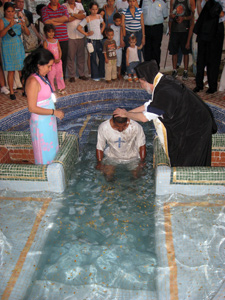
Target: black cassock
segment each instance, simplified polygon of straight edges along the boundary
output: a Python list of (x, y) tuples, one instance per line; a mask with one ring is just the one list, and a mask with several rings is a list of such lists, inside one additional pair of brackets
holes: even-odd
[(159, 119), (164, 125), (167, 131), (168, 149), (171, 166), (211, 166), (211, 160), (212, 134), (217, 131), (217, 127), (210, 109), (198, 96), (180, 82), (174, 79), (170, 76), (164, 75), (156, 85), (153, 96), (153, 100), (148, 107), (148, 111), (151, 112), (151, 109), (156, 108), (165, 112)]

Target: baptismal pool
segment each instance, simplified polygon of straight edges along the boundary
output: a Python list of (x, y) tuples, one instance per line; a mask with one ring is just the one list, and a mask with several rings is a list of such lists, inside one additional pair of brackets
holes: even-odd
[[(87, 111), (75, 118), (70, 106), (67, 106), (67, 119), (59, 124), (59, 130), (74, 132), (80, 135), (80, 160), (75, 164), (73, 173), (68, 186), (63, 194), (46, 192), (32, 193), (21, 193), (5, 190), (0, 192), (0, 278), (0, 296), (4, 299), (16, 300), (20, 299), (29, 300), (141, 300), (192, 299), (196, 300), (225, 299), (225, 234), (224, 195), (212, 195), (201, 197), (194, 197), (175, 194), (154, 196), (153, 141), (155, 131), (149, 123), (143, 125), (147, 142), (147, 153), (146, 166), (138, 179), (133, 178), (131, 172), (121, 166), (117, 168), (114, 181), (108, 183), (102, 174), (95, 169), (96, 162), (95, 151), (98, 125), (106, 119), (110, 118), (111, 110), (106, 109), (100, 113)], [(16, 129), (13, 125), (13, 130), (28, 129), (27, 117)], [(86, 109), (81, 105), (79, 109)]]
[[(31, 286), (25, 299), (69, 299), (59, 297), (60, 287), (67, 297), (74, 295), (74, 299), (123, 299), (125, 292), (127, 299), (153, 299), (156, 292), (156, 265), (154, 230), (154, 199), (152, 157), (152, 150), (148, 152), (146, 167), (140, 179), (133, 179), (131, 172), (121, 166), (117, 168), (114, 182), (107, 182), (102, 174), (95, 169), (96, 161), (95, 154), (97, 126), (103, 121), (102, 117), (93, 124), (79, 161), (76, 165), (69, 187), (63, 195), (61, 201), (61, 206), (53, 222), (53, 226), (43, 249), (43, 254), (37, 267), (38, 269), (32, 280)], [(152, 149), (153, 131), (147, 130), (148, 149)]]

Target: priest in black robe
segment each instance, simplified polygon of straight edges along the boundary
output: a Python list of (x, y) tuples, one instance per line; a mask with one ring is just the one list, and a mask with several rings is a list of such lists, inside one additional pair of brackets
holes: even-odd
[(130, 111), (118, 108), (112, 113), (118, 116), (125, 117), (138, 121), (146, 122), (157, 118), (164, 124), (167, 134), (167, 140), (168, 152), (171, 166), (211, 166), (212, 133), (217, 132), (217, 126), (210, 108), (193, 92), (181, 82), (168, 75), (164, 75), (160, 73), (156, 61), (152, 60), (153, 61), (140, 63), (135, 69), (141, 85), (147, 92), (152, 93), (152, 99), (145, 103), (145, 104)]

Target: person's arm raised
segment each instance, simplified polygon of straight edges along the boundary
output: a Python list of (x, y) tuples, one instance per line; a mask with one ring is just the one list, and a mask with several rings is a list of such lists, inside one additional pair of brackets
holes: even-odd
[(138, 110), (133, 109), (135, 110), (129, 111), (129, 112), (124, 109), (117, 108), (113, 113), (114, 116), (115, 114), (115, 117), (120, 116), (118, 117), (123, 117), (131, 119), (137, 121), (143, 122), (147, 122), (148, 120), (143, 113), (144, 110), (140, 111), (139, 112), (139, 108), (137, 108)]

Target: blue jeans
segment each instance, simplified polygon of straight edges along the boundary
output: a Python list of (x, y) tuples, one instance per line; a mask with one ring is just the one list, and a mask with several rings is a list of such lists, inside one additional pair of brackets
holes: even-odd
[[(133, 33), (136, 37), (137, 41), (137, 46), (140, 46), (141, 45), (142, 37), (142, 30), (137, 31), (133, 32), (127, 31), (126, 29), (126, 36), (125, 34), (124, 40), (126, 48), (130, 46), (129, 43), (129, 38)], [(140, 63), (142, 61), (141, 58), (141, 50), (138, 50), (138, 55)]]
[(128, 75), (132, 74), (136, 74), (136, 71), (133, 69), (141, 62), (137, 61), (139, 62), (133, 61), (135, 62), (130, 62), (129, 66), (127, 66), (127, 73)]
[[(102, 40), (88, 40), (88, 42), (92, 42), (94, 49), (94, 53), (93, 51), (90, 55), (91, 65), (91, 78), (93, 79), (104, 78), (105, 76), (105, 69), (104, 65), (105, 63), (104, 54), (102, 53), (103, 49), (103, 45)], [(99, 61), (97, 64), (97, 57), (98, 56)]]

